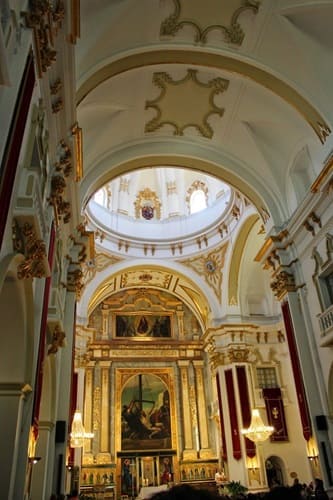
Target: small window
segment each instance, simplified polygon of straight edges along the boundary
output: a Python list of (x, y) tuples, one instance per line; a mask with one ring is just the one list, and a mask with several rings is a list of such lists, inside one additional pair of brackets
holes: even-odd
[(190, 213), (193, 214), (203, 210), (208, 207), (207, 206), (206, 197), (204, 191), (200, 189), (199, 190), (195, 190), (191, 195), (190, 200)]
[(333, 303), (333, 272), (330, 273), (330, 274), (325, 277), (323, 281), (324, 281), (327, 293), (327, 296), (330, 304), (328, 305), (332, 305)]
[(272, 367), (268, 367), (264, 368), (257, 368), (257, 376), (258, 384), (259, 388), (263, 389), (266, 388), (275, 388), (279, 387), (276, 374), (276, 369)]

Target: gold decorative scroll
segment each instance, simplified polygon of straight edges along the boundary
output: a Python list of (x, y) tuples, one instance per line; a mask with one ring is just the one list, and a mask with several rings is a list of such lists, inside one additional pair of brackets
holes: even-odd
[[(160, 36), (174, 36), (185, 26), (189, 26), (193, 28), (195, 35), (195, 42), (203, 44), (207, 42), (207, 37), (210, 32), (219, 30), (224, 36), (225, 41), (239, 46), (242, 44), (245, 34), (239, 22), (239, 17), (242, 12), (249, 10), (256, 14), (259, 6), (259, 1), (255, 0), (228, 0), (222, 9), (220, 0), (206, 0), (205, 4), (205, 8), (200, 10), (200, 22), (199, 19), (199, 10), (197, 16), (198, 20), (196, 23), (196, 14), (193, 15), (193, 6), (195, 11), (201, 7), (201, 0), (199, 3), (194, 0), (173, 0), (174, 6), (174, 10), (171, 15), (162, 22), (160, 29)], [(229, 19), (224, 19), (226, 10), (230, 16)], [(212, 17), (212, 12), (215, 17), (220, 12), (220, 18)], [(202, 19), (206, 17), (206, 21), (202, 26)]]
[(73, 127), (72, 129), (72, 133), (74, 137), (75, 145), (76, 167), (76, 176), (75, 180), (78, 182), (82, 179), (83, 173), (83, 166), (82, 133), (82, 129), (78, 126), (77, 122)]
[(24, 261), (19, 264), (17, 272), (18, 279), (41, 278), (49, 275), (49, 268), (47, 260), (46, 247), (45, 242), (42, 240), (37, 238), (35, 228), (27, 222), (20, 226), (17, 220), (14, 218), (13, 225), (13, 246), (15, 251), (23, 254), (25, 258)]

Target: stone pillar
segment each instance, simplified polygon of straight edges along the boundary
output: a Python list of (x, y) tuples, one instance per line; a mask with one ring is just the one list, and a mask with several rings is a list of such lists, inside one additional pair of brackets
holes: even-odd
[(53, 436), (52, 431), (54, 427), (54, 423), (39, 421), (39, 432), (37, 444), (37, 455), (43, 458), (33, 466), (33, 473), (31, 488), (31, 498), (50, 498), (52, 491), (51, 485), (53, 480), (48, 477), (50, 472), (47, 468), (49, 461), (54, 454), (54, 444), (51, 438)]
[(0, 454), (1, 465), (0, 472), (0, 480), (2, 496), (9, 499), (18, 498), (23, 498), (23, 493), (27, 462), (27, 455), (21, 452), (28, 449), (28, 440), (32, 407), (31, 388), (28, 384), (22, 388), (16, 384), (0, 384), (0, 428), (3, 430), (1, 439)]
[[(66, 307), (64, 317), (64, 330), (66, 334), (66, 347), (58, 351), (57, 356), (61, 357), (59, 377), (58, 394), (57, 398), (59, 403), (56, 419), (65, 421), (69, 423), (70, 408), (71, 400), (71, 383), (73, 372), (73, 362), (74, 326), (76, 295), (75, 291), (71, 291), (66, 293)], [(66, 473), (67, 439), (62, 443), (56, 443), (55, 448), (55, 456), (54, 467), (57, 473), (53, 475), (53, 482), (54, 486), (53, 491), (60, 493), (64, 493), (66, 488)]]
[(189, 361), (183, 360), (185, 361), (178, 361), (178, 365), (180, 369), (181, 391), (182, 400), (183, 424), (184, 445), (183, 454), (183, 459), (189, 458), (192, 459), (194, 458), (193, 439), (193, 428), (191, 416), (191, 411), (189, 394), (190, 392), (188, 371), (189, 365)]
[(204, 364), (202, 360), (198, 361), (193, 361), (194, 370), (195, 370), (196, 391), (196, 395), (198, 418), (199, 433), (200, 443), (200, 458), (204, 458), (204, 459), (212, 457), (212, 452), (209, 446), (208, 428), (207, 413), (207, 405), (204, 380), (203, 367)]

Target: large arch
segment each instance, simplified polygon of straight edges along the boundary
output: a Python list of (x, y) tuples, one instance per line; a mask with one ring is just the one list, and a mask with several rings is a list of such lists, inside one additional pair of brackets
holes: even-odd
[[(164, 274), (166, 278), (165, 282), (170, 282), (170, 288), (164, 290), (174, 295), (184, 302), (192, 311), (196, 316), (203, 330), (207, 327), (208, 320), (214, 317), (220, 317), (221, 305), (207, 283), (192, 271), (178, 263), (174, 262), (169, 262), (167, 268), (164, 261), (147, 261), (143, 262), (139, 260), (132, 261), (130, 267), (126, 261), (115, 264), (110, 268), (108, 267), (99, 273), (98, 277), (91, 280), (85, 289), (78, 304), (77, 315), (79, 323), (85, 323), (92, 310), (107, 297), (120, 291), (119, 285), (123, 274), (131, 271), (140, 270), (147, 272), (149, 269), (152, 273), (155, 271)], [(122, 289), (148, 286), (138, 282)], [(158, 288), (150, 284), (149, 288)], [(172, 281), (167, 277), (172, 274)]]
[[(190, 141), (170, 139), (166, 140), (160, 139), (152, 141), (136, 141), (131, 144), (127, 144), (122, 148), (110, 151), (108, 155), (95, 164), (93, 169), (86, 174), (81, 184), (81, 206), (84, 207), (94, 192), (100, 188), (107, 182), (114, 178), (137, 169), (151, 167), (164, 166), (196, 169), (218, 178), (227, 183), (245, 195), (254, 205), (265, 222), (271, 217), (269, 223), (278, 225), (288, 216), (286, 206), (282, 201), (282, 196), (280, 197), (270, 189), (264, 179), (254, 175), (249, 166), (240, 164), (236, 159), (226, 155), (223, 157), (220, 151)], [(172, 146), (172, 153), (169, 152)]]
[(323, 117), (314, 106), (299, 93), (282, 75), (277, 76), (269, 69), (254, 63), (253, 59), (249, 60), (239, 55), (235, 57), (221, 53), (216, 53), (195, 49), (183, 48), (161, 50), (156, 48), (142, 47), (121, 58), (118, 57), (101, 67), (92, 69), (89, 75), (85, 75), (85, 80), (80, 82), (77, 94), (77, 100), (78, 104), (95, 88), (106, 80), (124, 72), (144, 66), (167, 64), (181, 64), (222, 69), (227, 72), (240, 75), (247, 79), (249, 79), (270, 90), (297, 110), (300, 114), (313, 129), (323, 144), (327, 136), (330, 132), (330, 128)]

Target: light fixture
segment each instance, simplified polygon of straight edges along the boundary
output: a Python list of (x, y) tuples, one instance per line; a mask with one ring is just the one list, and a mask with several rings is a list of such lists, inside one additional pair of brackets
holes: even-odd
[(31, 456), (33, 457), (28, 457), (29, 462), (34, 465), (41, 460), (41, 457), (37, 456)]
[(82, 416), (80, 411), (76, 410), (74, 414), (71, 430), (70, 437), (70, 448), (78, 448), (83, 447), (84, 443), (84, 439), (94, 438), (94, 433), (86, 433), (82, 422)]
[(262, 442), (268, 439), (274, 431), (274, 427), (265, 425), (260, 416), (258, 409), (253, 409), (252, 412), (250, 427), (241, 430), (241, 433), (253, 442), (258, 443)]

